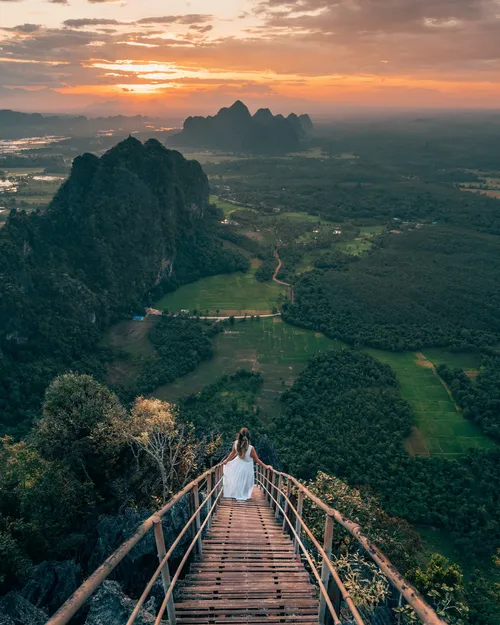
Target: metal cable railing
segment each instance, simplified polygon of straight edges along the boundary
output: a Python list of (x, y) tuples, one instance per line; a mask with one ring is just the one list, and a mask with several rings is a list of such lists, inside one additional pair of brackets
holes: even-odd
[[(282, 527), (292, 537), (296, 553), (302, 552), (317, 583), (319, 590), (319, 602), (318, 623), (322, 625), (332, 622), (336, 625), (341, 625), (340, 615), (341, 603), (344, 602), (356, 625), (366, 625), (331, 560), (334, 527), (337, 522), (352, 535), (385, 576), (387, 580), (405, 601), (412, 606), (424, 625), (445, 625), (414, 587), (405, 580), (389, 561), (362, 532), (360, 527), (342, 516), (340, 512), (326, 505), (293, 476), (271, 469), (256, 467), (256, 481), (278, 520), (281, 513), (283, 518)], [(203, 531), (210, 526), (215, 512), (222, 497), (223, 467), (219, 463), (188, 484), (164, 506), (140, 525), (135, 534), (119, 547), (80, 587), (49, 620), (46, 625), (66, 625), (76, 613), (130, 551), (153, 529), (159, 563), (129, 617), (126, 625), (133, 625), (141, 611), (155, 583), (161, 574), (165, 596), (156, 616), (155, 625), (159, 625), (166, 611), (169, 625), (176, 625), (176, 616), (173, 596), (174, 588), (192, 552), (200, 556), (203, 552), (202, 539)], [(188, 493), (190, 497), (190, 517), (167, 551), (163, 532), (162, 517)], [(306, 498), (325, 513), (324, 540), (321, 545), (303, 519), (303, 506)], [(192, 538), (172, 578), (169, 562), (180, 541), (191, 528)], [(302, 539), (303, 532), (314, 547), (322, 561), (320, 574)], [(205, 493), (204, 500), (200, 505), (200, 492), (203, 488)], [(292, 501), (292, 488), (296, 490), (296, 500)], [(207, 512), (203, 521), (201, 516), (205, 507)]]

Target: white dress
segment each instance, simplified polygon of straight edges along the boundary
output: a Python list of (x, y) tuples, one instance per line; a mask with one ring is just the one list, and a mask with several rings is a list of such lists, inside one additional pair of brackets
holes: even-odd
[[(250, 455), (253, 449), (252, 445), (250, 445), (242, 459), (238, 456), (223, 466), (224, 481), (223, 484), (223, 496), (227, 498), (233, 498), (239, 501), (244, 501), (251, 498), (254, 486), (254, 462)], [(235, 441), (233, 448), (236, 451), (237, 442)]]

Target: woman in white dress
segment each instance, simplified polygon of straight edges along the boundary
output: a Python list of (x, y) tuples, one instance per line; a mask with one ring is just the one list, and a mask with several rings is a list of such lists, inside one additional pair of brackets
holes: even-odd
[(264, 468), (272, 468), (271, 465), (264, 464), (259, 458), (254, 448), (250, 443), (250, 434), (248, 429), (244, 427), (240, 431), (236, 440), (233, 445), (231, 452), (225, 460), (223, 464), (224, 479), (223, 496), (227, 498), (233, 498), (239, 501), (245, 501), (251, 498), (254, 486), (254, 461)]

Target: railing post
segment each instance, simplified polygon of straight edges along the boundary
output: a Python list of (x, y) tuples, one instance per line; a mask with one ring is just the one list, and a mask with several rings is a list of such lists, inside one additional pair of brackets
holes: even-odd
[(288, 516), (289, 509), (289, 505), (288, 500), (290, 499), (291, 495), (292, 487), (292, 483), (290, 479), (288, 477), (287, 482), (287, 486), (286, 495), (287, 499), (285, 501), (284, 510), (283, 527), (283, 531), (288, 530), (288, 525), (286, 521), (286, 519)]
[[(212, 473), (209, 473), (207, 477), (206, 488), (206, 495), (207, 515), (208, 515), (211, 508), (212, 502), (212, 495), (210, 494), (212, 489)], [(207, 528), (211, 528), (212, 517), (210, 517), (207, 523)]]
[[(323, 559), (321, 574), (321, 580), (327, 590), (329, 585), (330, 571), (327, 565), (326, 561), (331, 559), (334, 524), (334, 517), (328, 514), (327, 514), (325, 519), (324, 540), (323, 548), (325, 552), (325, 556)], [(321, 594), (319, 612), (319, 625), (326, 625), (327, 614), (326, 603), (323, 594)]]
[[(193, 513), (198, 509), (199, 505), (199, 490), (197, 482), (193, 487), (192, 491), (193, 503)], [(197, 511), (195, 519), (195, 535), (200, 530), (201, 524), (200, 515), (200, 511)], [(200, 556), (202, 553), (202, 546), (201, 533), (197, 539), (197, 551)]]
[(272, 470), (272, 488), (271, 492), (272, 492), (273, 499), (271, 499), (273, 509), (277, 511), (277, 475)]
[(270, 469), (265, 468), (263, 472), (264, 476), (263, 482), (266, 489), (265, 494), (266, 501), (270, 501), (270, 496), (268, 492), (266, 491), (270, 491), (270, 485), (268, 481), (270, 474)]
[[(295, 530), (299, 539), (301, 535), (302, 528), (301, 524), (299, 520), (302, 516), (303, 508), (304, 496), (304, 492), (299, 488), (298, 496), (297, 505), (296, 509), (297, 513), (295, 525)], [(299, 551), (299, 547), (297, 539), (298, 538), (294, 538), (294, 542), (295, 552), (298, 553)]]
[(282, 477), (280, 474), (278, 481), (278, 487), (276, 495), (276, 501), (277, 499), (276, 507), (275, 518), (278, 519), (280, 514), (279, 505), (281, 505), (281, 493), (283, 486), (283, 482)]
[[(153, 519), (154, 532), (159, 562), (163, 560), (166, 554), (166, 548), (165, 544), (161, 518), (156, 515)], [(165, 594), (167, 593), (170, 587), (171, 581), (169, 567), (169, 563), (166, 562), (161, 571), (161, 573)], [(172, 593), (167, 604), (167, 610), (169, 625), (176, 625), (175, 607)]]

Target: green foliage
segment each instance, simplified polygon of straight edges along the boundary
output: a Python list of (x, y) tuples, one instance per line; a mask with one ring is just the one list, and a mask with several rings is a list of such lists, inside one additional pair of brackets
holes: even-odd
[[(422, 546), (420, 536), (407, 521), (387, 514), (382, 507), (380, 498), (367, 488), (357, 488), (350, 486), (344, 481), (320, 471), (313, 480), (307, 484), (308, 489), (326, 504), (340, 511), (345, 518), (352, 520), (359, 524), (363, 531), (391, 560), (398, 569), (404, 573), (416, 564), (415, 558)], [(324, 513), (306, 499), (304, 503), (304, 518), (307, 524), (313, 531), (317, 539), (321, 542), (325, 519)], [(358, 549), (359, 543), (345, 530), (338, 524), (334, 534), (334, 552), (339, 555), (353, 552)]]
[(439, 374), (449, 386), (457, 403), (463, 408), (463, 413), (465, 417), (477, 423), (489, 435), (500, 441), (500, 357), (496, 356), (486, 359), (476, 379), (472, 382), (461, 369), (452, 369), (445, 365), (440, 365), (437, 370)]
[(466, 601), (469, 608), (469, 620), (472, 625), (498, 625), (500, 612), (500, 582), (488, 579), (482, 574), (480, 570), (476, 569), (473, 573), (466, 586)]
[(468, 553), (490, 556), (500, 543), (500, 529), (496, 520), (500, 515), (500, 505), (496, 494), (500, 489), (500, 451), (470, 452), (454, 462), (438, 458), (409, 458), (402, 444), (411, 423), (409, 407), (400, 397), (392, 370), (367, 355), (345, 350), (323, 354), (311, 360), (288, 391), (283, 396), (283, 410), (275, 421), (274, 438), (290, 473), (310, 478), (319, 470), (347, 479), (350, 484), (369, 484), (380, 497), (387, 512), (415, 523), (441, 527), (448, 531), (458, 547)]
[(87, 480), (80, 482), (64, 464), (43, 459), (33, 446), (25, 442), (13, 443), (9, 438), (3, 438), (0, 453), (0, 516), (10, 519), (9, 530), (25, 553), (34, 559), (71, 557), (85, 541), (84, 529), (88, 521), (95, 514), (96, 496), (93, 484)]
[(445, 230), (436, 226), (428, 226), (419, 230), (399, 235), (391, 235), (376, 249), (348, 266), (347, 271), (328, 270), (307, 272), (298, 282), (295, 291), (295, 303), (284, 306), (284, 318), (291, 323), (321, 331), (357, 346), (365, 345), (388, 350), (413, 350), (431, 346), (447, 346), (461, 349), (494, 344), (500, 335), (500, 321), (495, 311), (500, 307), (500, 291), (497, 277), (500, 270), (500, 248), (496, 237), (468, 231)]
[(30, 562), (26, 555), (25, 555), (12, 535), (6, 531), (0, 530), (0, 593), (6, 592), (16, 585), (26, 580), (28, 574), (30, 570)]
[[(396, 379), (390, 368), (380, 363), (368, 355), (347, 350), (322, 353), (310, 361), (293, 385), (282, 397), (283, 410), (275, 422), (275, 431), (285, 459), (300, 477), (308, 477), (318, 469), (342, 476), (348, 474), (355, 484), (369, 483), (372, 474), (385, 469), (386, 456), (397, 456), (401, 453), (403, 438), (410, 432), (411, 418), (409, 409), (398, 393)], [(311, 432), (314, 432), (315, 446), (310, 445)]]
[(432, 555), (424, 570), (418, 567), (414, 575), (415, 584), (419, 590), (425, 594), (430, 600), (437, 613), (449, 623), (455, 625), (466, 625), (468, 621), (468, 609), (464, 599), (464, 592), (463, 577), (460, 567), (443, 556), (437, 553)]
[(341, 270), (347, 267), (347, 265), (357, 260), (357, 257), (334, 250), (332, 250), (322, 255), (314, 261), (314, 267), (318, 269), (334, 269)]
[(226, 444), (232, 442), (236, 434), (243, 425), (249, 428), (253, 435), (259, 433), (259, 420), (254, 408), (255, 396), (263, 381), (261, 374), (247, 371), (242, 369), (230, 376), (223, 376), (215, 383), (205, 387), (200, 393), (181, 399), (179, 403), (180, 416), (183, 421), (193, 423), (199, 433), (206, 434), (213, 432), (219, 432)]
[(0, 348), (5, 366), (0, 393), (0, 418), (3, 428), (17, 433), (25, 431), (38, 411), (44, 389), (55, 375), (72, 368), (96, 346), (104, 329), (115, 320), (131, 314), (144, 305), (147, 292), (153, 290), (152, 299), (158, 298), (166, 290), (204, 275), (248, 269), (248, 260), (239, 253), (226, 249), (216, 237), (220, 214), (208, 202), (208, 181), (199, 164), (185, 159), (177, 152), (167, 150), (155, 139), (143, 144), (130, 137), (98, 158), (90, 153), (75, 158), (70, 177), (60, 188), (49, 207), (42, 213), (13, 212), (0, 232)]
[[(498, 233), (500, 228), (497, 200), (461, 191), (454, 184), (466, 180), (478, 180), (478, 176), (470, 169), (500, 170), (500, 163), (490, 120), (445, 120), (439, 117), (421, 124), (419, 120), (406, 120), (399, 124), (392, 119), (359, 124), (333, 125), (330, 136), (325, 128), (316, 143), (326, 154), (321, 158), (308, 158), (301, 156), (285, 159), (253, 159), (228, 161), (206, 167), (207, 174), (221, 178), (221, 185), (230, 184), (232, 197), (246, 206), (264, 206), (269, 212), (274, 208), (291, 211), (300, 211), (341, 221), (356, 219), (376, 219), (380, 222), (398, 218), (402, 221), (436, 221)], [(493, 127), (499, 128), (495, 119)]]
[(163, 315), (159, 322), (154, 325), (149, 334), (149, 338), (156, 350), (156, 354), (153, 358), (149, 358), (144, 365), (137, 381), (136, 394), (141, 394), (149, 392), (182, 376), (194, 370), (199, 363), (212, 357), (213, 353), (212, 340), (213, 336), (222, 331), (222, 327), (207, 320), (199, 320), (181, 316), (171, 316)]
[(48, 460), (56, 460), (67, 465), (75, 474), (90, 477), (95, 480), (104, 478), (106, 472), (99, 459), (98, 442), (95, 437), (96, 430), (116, 419), (124, 419), (125, 412), (117, 397), (104, 386), (89, 376), (69, 373), (56, 378), (47, 389), (43, 406), (43, 417), (35, 424), (32, 436), (33, 442), (44, 458)]
[(276, 262), (273, 260), (265, 260), (255, 273), (255, 277), (258, 281), (263, 282), (269, 281), (273, 278), (274, 272), (276, 268)]

